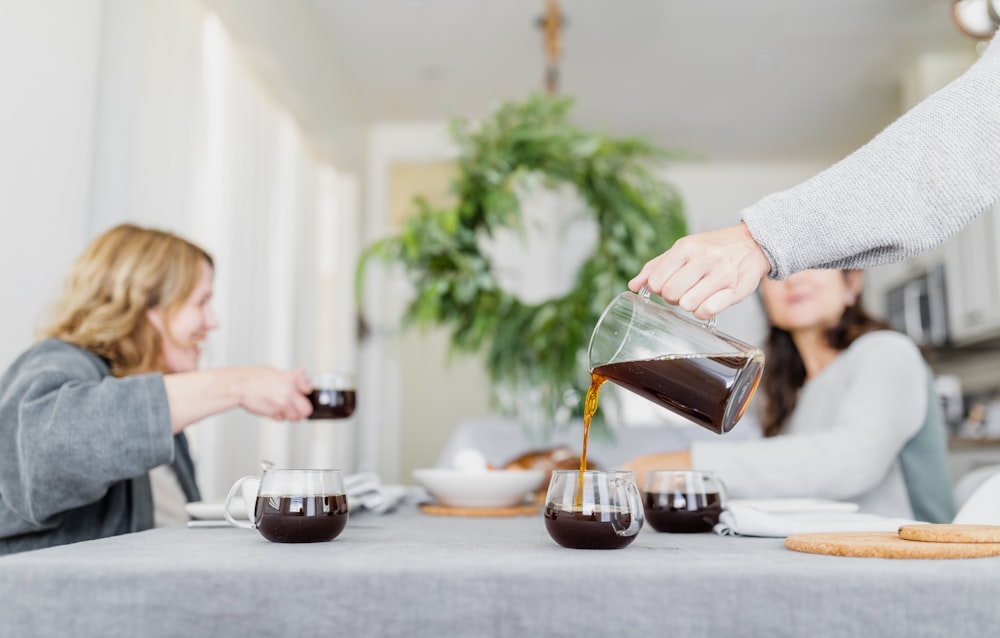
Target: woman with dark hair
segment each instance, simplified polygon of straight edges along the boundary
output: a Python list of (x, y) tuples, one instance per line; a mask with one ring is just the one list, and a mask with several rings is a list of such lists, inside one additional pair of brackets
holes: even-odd
[(42, 339), (22, 353), (0, 377), (0, 555), (143, 530), (154, 525), (154, 505), (149, 472), (170, 463), (185, 499), (198, 500), (198, 490), (183, 430), (202, 418), (235, 408), (278, 420), (300, 420), (313, 411), (306, 397), (312, 387), (303, 370), (282, 371), (268, 366), (198, 369), (202, 342), (218, 324), (212, 305), (214, 265), (207, 251), (172, 233), (122, 224), (98, 236), (75, 261)]
[(857, 270), (810, 270), (791, 275), (785, 281), (762, 280), (760, 294), (771, 325), (765, 348), (765, 370), (756, 402), (764, 402), (760, 414), (764, 439), (737, 442), (709, 441), (694, 443), (689, 451), (642, 456), (626, 464), (641, 482), (648, 470), (694, 468), (717, 471), (735, 498), (819, 497), (857, 502), (865, 512), (935, 522), (951, 521), (954, 511), (944, 426), (930, 371), (914, 342), (866, 313), (860, 302), (863, 273)]

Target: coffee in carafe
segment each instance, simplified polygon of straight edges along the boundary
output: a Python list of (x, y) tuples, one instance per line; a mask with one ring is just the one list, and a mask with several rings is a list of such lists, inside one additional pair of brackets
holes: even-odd
[(729, 432), (744, 413), (757, 387), (763, 370), (764, 356), (761, 350), (714, 329), (714, 321), (704, 324), (651, 299), (648, 291), (644, 287), (639, 293), (623, 292), (606, 308), (592, 334), (589, 350), (592, 381), (586, 400), (585, 424), (596, 410), (597, 396), (603, 381), (611, 381), (718, 434)]
[(754, 392), (763, 368), (763, 357), (740, 353), (713, 355), (669, 355), (654, 359), (611, 363), (595, 367), (592, 374), (614, 383), (664, 407), (718, 434), (722, 434), (731, 429), (744, 413)]

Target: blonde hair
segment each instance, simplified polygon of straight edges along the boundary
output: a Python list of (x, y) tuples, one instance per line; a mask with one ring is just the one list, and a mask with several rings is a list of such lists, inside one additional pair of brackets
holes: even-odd
[(41, 331), (41, 336), (58, 338), (92, 352), (108, 361), (113, 376), (120, 377), (138, 373), (163, 370), (164, 364), (160, 336), (147, 317), (147, 309), (162, 308), (166, 338), (173, 339), (168, 327), (170, 318), (193, 292), (200, 278), (200, 265), (203, 260), (213, 265), (212, 257), (200, 247), (172, 233), (123, 224), (107, 231), (92, 241), (74, 263), (66, 279), (61, 296), (54, 307), (50, 324)]

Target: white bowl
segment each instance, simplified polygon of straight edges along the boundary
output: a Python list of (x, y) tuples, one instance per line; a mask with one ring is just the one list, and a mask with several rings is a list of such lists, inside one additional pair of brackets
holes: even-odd
[(413, 477), (441, 504), (456, 507), (507, 507), (520, 504), (538, 487), (544, 476), (542, 470), (499, 470), (473, 471), (445, 468), (426, 468), (413, 470)]

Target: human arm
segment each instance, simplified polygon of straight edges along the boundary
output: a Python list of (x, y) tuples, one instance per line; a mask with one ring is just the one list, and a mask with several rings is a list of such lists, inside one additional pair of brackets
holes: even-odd
[(108, 376), (107, 367), (96, 357), (68, 344), (51, 340), (33, 347), (7, 370), (0, 381), (0, 528), (0, 536), (31, 530), (49, 529), (58, 526), (64, 513), (100, 500), (112, 485), (145, 473), (150, 468), (171, 461), (173, 449), (168, 406), (160, 375), (147, 374), (118, 379)]
[[(769, 277), (783, 279), (793, 272), (814, 268), (864, 268), (909, 258), (943, 242), (1000, 199), (1000, 80), (1000, 39), (997, 35), (979, 60), (963, 75), (910, 110), (855, 153), (796, 187), (768, 196), (741, 212), (741, 220), (769, 263)], [(663, 297), (705, 319), (750, 294), (761, 271), (738, 258), (721, 261), (716, 254), (718, 232), (738, 237), (739, 225), (718, 231), (692, 235), (674, 245), (686, 258), (671, 257), (673, 247), (647, 264), (629, 286), (636, 291), (648, 277), (655, 284), (670, 282)], [(746, 250), (742, 242), (736, 242), (734, 250)], [(749, 283), (750, 287), (733, 285), (737, 281)]]
[(740, 498), (798, 497), (805, 496), (850, 500), (871, 490), (883, 480), (905, 444), (921, 427), (926, 414), (927, 369), (915, 345), (903, 335), (881, 330), (861, 337), (803, 388), (786, 433), (776, 437), (730, 443), (724, 441), (696, 442), (691, 447), (693, 467), (714, 470), (724, 479), (732, 496)]
[(623, 465), (620, 469), (633, 472), (638, 487), (642, 491), (648, 472), (655, 470), (686, 470), (692, 468), (690, 449), (666, 453), (659, 453), (640, 456), (632, 459)]
[(741, 212), (741, 217), (772, 263), (772, 277), (782, 279), (793, 272), (813, 268), (864, 268), (909, 258), (943, 242), (1000, 199), (1000, 90), (1000, 35), (969, 70), (942, 89), (928, 97), (847, 158), (792, 189), (767, 197)]
[(644, 286), (670, 303), (691, 311), (700, 319), (707, 319), (748, 296), (757, 286), (761, 278), (768, 274), (771, 267), (766, 256), (743, 223), (735, 226), (684, 237), (677, 240), (669, 250), (646, 263), (638, 275), (629, 282), (630, 289), (637, 291)]
[(179, 432), (185, 427), (208, 416), (239, 407), (255, 414), (278, 420), (296, 421), (307, 417), (312, 411), (312, 407), (306, 397), (313, 387), (303, 370), (287, 371), (269, 367), (240, 367), (211, 369), (164, 375), (163, 380), (169, 404), (172, 432)]
[(203, 417), (237, 406), (268, 416), (298, 418), (312, 410), (302, 393), (311, 389), (303, 372), (284, 372), (266, 368), (246, 368), (179, 375), (141, 374), (115, 379), (98, 357), (67, 343), (52, 339), (38, 344), (23, 355), (0, 377), (0, 539), (6, 534), (57, 527), (64, 513), (102, 499), (110, 486), (146, 473), (151, 468), (172, 461), (174, 431)]

